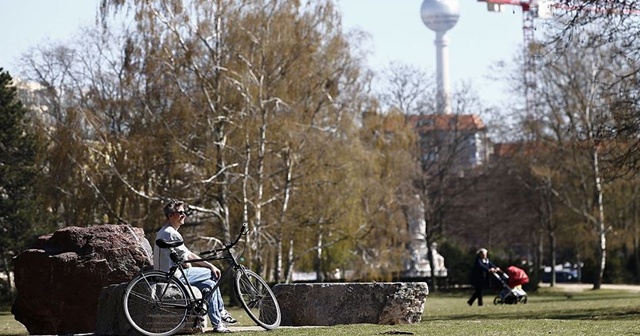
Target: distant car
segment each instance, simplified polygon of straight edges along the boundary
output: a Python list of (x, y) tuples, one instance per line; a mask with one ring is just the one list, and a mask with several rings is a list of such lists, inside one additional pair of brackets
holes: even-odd
[[(578, 282), (578, 278), (576, 273), (570, 271), (564, 270), (559, 270), (561, 271), (556, 271), (556, 282), (559, 283), (567, 283)], [(551, 282), (551, 272), (545, 272), (542, 276), (542, 282), (549, 283)]]

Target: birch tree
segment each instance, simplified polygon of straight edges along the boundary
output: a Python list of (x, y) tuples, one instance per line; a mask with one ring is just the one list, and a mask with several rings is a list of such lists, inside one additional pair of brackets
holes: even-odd
[(622, 111), (617, 104), (622, 83), (617, 75), (628, 66), (612, 60), (611, 56), (616, 44), (600, 43), (599, 33), (587, 30), (583, 32), (581, 40), (548, 55), (548, 61), (539, 72), (538, 82), (539, 86), (538, 93), (541, 103), (538, 107), (543, 114), (546, 125), (546, 144), (564, 155), (564, 160), (557, 161), (553, 169), (561, 175), (562, 185), (555, 184), (550, 190), (565, 206), (579, 216), (595, 234), (597, 243), (597, 272), (594, 283), (594, 288), (599, 290), (607, 258), (607, 235), (613, 228), (607, 224), (605, 216), (605, 199), (604, 186), (607, 182), (607, 161), (602, 158), (613, 153), (606, 150), (618, 141), (614, 115)]

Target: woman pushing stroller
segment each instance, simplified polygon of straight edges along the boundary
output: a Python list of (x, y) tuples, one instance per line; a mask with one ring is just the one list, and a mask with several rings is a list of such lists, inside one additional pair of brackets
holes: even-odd
[(477, 298), (478, 306), (483, 306), (483, 289), (488, 283), (488, 274), (500, 271), (500, 268), (491, 262), (488, 257), (488, 250), (484, 248), (480, 248), (476, 253), (475, 261), (472, 268), (470, 277), (471, 283), (474, 288), (474, 292), (470, 299), (467, 302), (471, 307)]

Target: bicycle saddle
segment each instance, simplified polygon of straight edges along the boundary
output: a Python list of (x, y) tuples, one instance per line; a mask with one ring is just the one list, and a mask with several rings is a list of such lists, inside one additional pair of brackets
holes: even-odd
[(173, 241), (166, 241), (161, 239), (157, 239), (156, 242), (155, 242), (158, 247), (163, 248), (172, 248), (177, 247), (183, 245), (183, 241), (179, 240)]

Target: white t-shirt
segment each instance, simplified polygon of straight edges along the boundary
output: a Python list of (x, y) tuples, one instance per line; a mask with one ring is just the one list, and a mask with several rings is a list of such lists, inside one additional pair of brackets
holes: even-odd
[[(170, 267), (174, 266), (175, 264), (170, 257), (170, 249), (166, 248), (160, 248), (156, 245), (154, 239), (154, 268), (157, 270), (161, 270), (165, 272), (169, 271)], [(183, 241), (183, 238), (179, 232), (174, 228), (168, 224), (165, 224), (161, 229), (157, 231), (156, 236), (156, 240), (161, 239), (168, 242), (177, 241)], [(186, 254), (185, 255), (190, 253), (190, 251), (184, 244), (175, 248), (182, 251)]]

